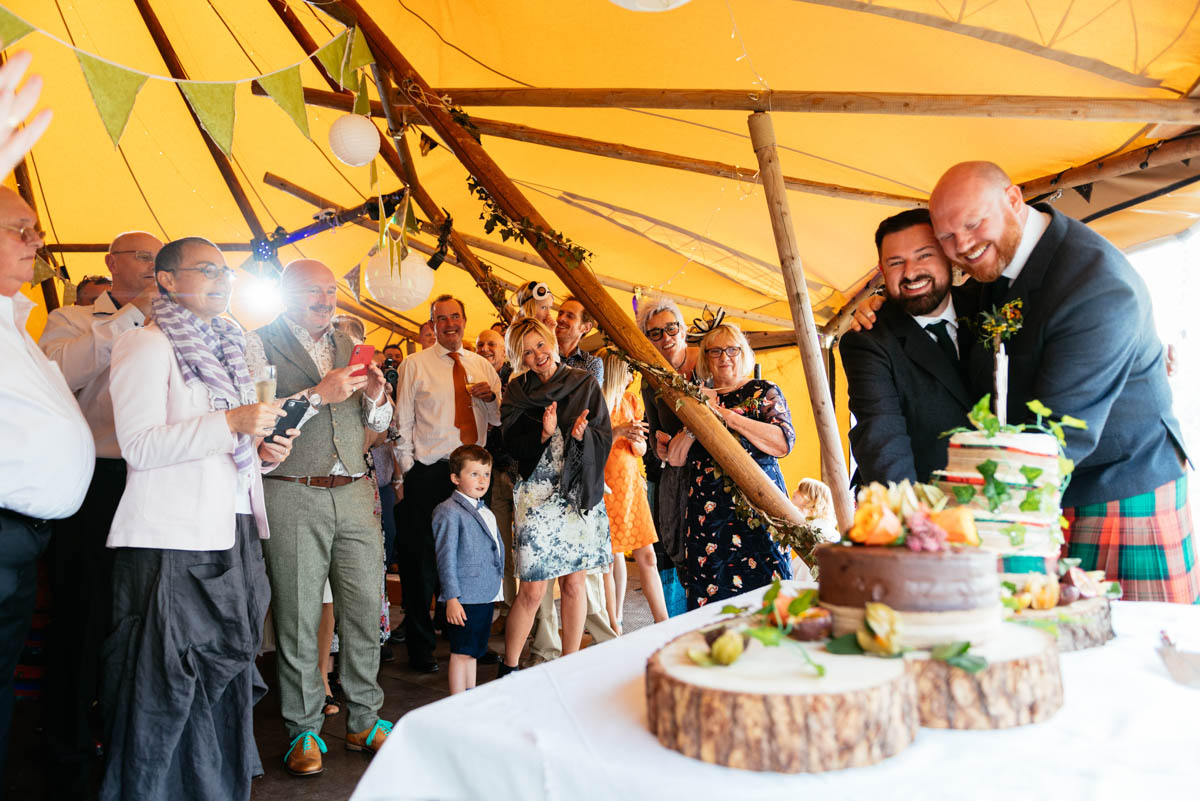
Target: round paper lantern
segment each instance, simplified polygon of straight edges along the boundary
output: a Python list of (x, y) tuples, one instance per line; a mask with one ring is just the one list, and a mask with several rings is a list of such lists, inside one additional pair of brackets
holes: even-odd
[(691, 1), (689, 0), (610, 0), (612, 3), (628, 10), (647, 12), (659, 12), (671, 10), (677, 8)]
[(379, 151), (380, 147), (379, 131), (369, 118), (354, 114), (347, 114), (334, 121), (329, 130), (329, 142), (332, 151), (337, 158), (349, 166), (358, 167), (367, 165)]
[(401, 263), (397, 272), (391, 273), (387, 251), (380, 250), (368, 259), (365, 269), (366, 286), (377, 301), (398, 311), (405, 311), (416, 307), (428, 299), (433, 287), (434, 271), (429, 268), (423, 255), (412, 250)]

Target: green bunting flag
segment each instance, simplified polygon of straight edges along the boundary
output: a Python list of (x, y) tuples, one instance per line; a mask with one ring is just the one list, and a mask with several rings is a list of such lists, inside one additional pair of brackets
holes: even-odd
[(360, 73), (357, 92), (353, 110), (354, 114), (370, 117), (370, 101), (368, 91), (368, 82), (365, 74)]
[(361, 303), (361, 262), (343, 276), (344, 280), (347, 282), (356, 301)]
[(259, 78), (258, 82), (268, 94), (288, 115), (300, 129), (305, 136), (311, 140), (303, 94), (302, 80), (299, 67), (296, 66)]
[(74, 305), (77, 298), (77, 285), (68, 280), (63, 280), (62, 306), (70, 306)]
[(115, 147), (118, 143), (125, 128), (138, 92), (147, 79), (145, 75), (133, 72), (81, 52), (77, 52), (82, 71), (104, 125)]
[(231, 155), (235, 114), (235, 106), (234, 99), (236, 84), (230, 83), (211, 83), (180, 81), (179, 85), (204, 129), (226, 155)]
[(34, 264), (33, 276), (30, 282), (32, 285), (36, 285), (47, 279), (55, 277), (56, 273), (53, 267), (44, 260), (40, 255), (35, 255)]
[(32, 26), (3, 7), (0, 7), (0, 47), (6, 48), (12, 45), (34, 30)]
[(361, 28), (355, 27), (352, 33), (352, 40), (347, 68), (350, 70), (355, 70), (373, 63), (375, 60), (367, 44)]
[(316, 56), (332, 78), (344, 88), (355, 89), (354, 75), (355, 71), (374, 62), (373, 56), (360, 29), (356, 28), (351, 31), (344, 32), (316, 52)]

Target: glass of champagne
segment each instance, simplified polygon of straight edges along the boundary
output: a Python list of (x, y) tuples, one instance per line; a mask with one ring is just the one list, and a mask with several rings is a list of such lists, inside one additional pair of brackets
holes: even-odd
[(276, 369), (275, 365), (266, 365), (255, 382), (255, 390), (258, 403), (273, 403), (276, 398), (276, 390), (277, 386)]

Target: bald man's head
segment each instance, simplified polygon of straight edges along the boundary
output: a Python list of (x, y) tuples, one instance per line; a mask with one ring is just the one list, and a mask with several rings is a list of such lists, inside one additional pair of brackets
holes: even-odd
[(16, 192), (6, 187), (0, 187), (0, 223), (7, 227), (0, 229), (0, 295), (11, 297), (19, 291), (22, 284), (32, 280), (36, 251), (44, 243), (38, 227), (37, 214)]
[(281, 292), (287, 316), (315, 336), (327, 330), (331, 323), (336, 307), (336, 280), (332, 271), (320, 261), (309, 259), (291, 261), (285, 267), (281, 276)]
[(935, 235), (946, 256), (968, 274), (980, 281), (990, 282), (998, 278), (1012, 260), (1020, 243), (1023, 227), (1028, 211), (1018, 187), (1014, 186), (1005, 171), (992, 162), (972, 161), (954, 165), (941, 177), (930, 197), (929, 209)]
[(127, 303), (146, 288), (155, 286), (154, 270), (155, 260), (164, 243), (148, 232), (130, 231), (118, 235), (111, 243), (105, 258), (105, 263), (113, 278), (113, 297), (121, 304)]

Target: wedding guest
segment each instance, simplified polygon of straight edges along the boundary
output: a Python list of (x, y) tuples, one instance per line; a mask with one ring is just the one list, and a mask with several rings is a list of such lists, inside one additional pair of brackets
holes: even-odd
[[(814, 478), (803, 478), (798, 484), (791, 498), (792, 502), (806, 520), (808, 525), (816, 529), (822, 542), (839, 542), (841, 537), (837, 524), (831, 489), (824, 483)], [(807, 581), (813, 580), (810, 567), (793, 551), (791, 561), (794, 580)]]
[(418, 342), (422, 350), (432, 348), (436, 342), (436, 334), (434, 325), (432, 321), (427, 321), (420, 324), (418, 335)]
[[(715, 461), (686, 428), (672, 440), (667, 456), (671, 465), (689, 464), (691, 477), (687, 491), (685, 551), (687, 566), (684, 582), (689, 609), (725, 599), (771, 582), (774, 577), (792, 578), (790, 560), (779, 545), (771, 539), (764, 526), (752, 527), (736, 514), (732, 494), (726, 491), (725, 478), (714, 471)], [(758, 465), (782, 492), (786, 491), (777, 459), (789, 453), (796, 438), (785, 397), (777, 385), (763, 379), (752, 379), (754, 355), (742, 331), (733, 324), (717, 324), (706, 333), (700, 343), (702, 355), (696, 375), (712, 388), (703, 390), (708, 402)]]
[(553, 295), (545, 283), (537, 281), (530, 281), (518, 289), (514, 297), (514, 303), (519, 311), (517, 316), (533, 318), (538, 320), (552, 330), (555, 326), (553, 318)]
[(451, 695), (476, 687), (477, 660), (486, 655), (495, 603), (503, 599), (504, 550), (501, 544), (495, 518), (487, 507), (484, 498), (490, 486), (491, 455), (479, 445), (462, 445), (450, 454), (450, 476), (456, 491), (435, 508), (432, 522), (436, 545), (438, 570), (441, 586), (440, 599), (446, 603), (447, 637), (450, 641), (449, 684)]
[(607, 516), (603, 503), (604, 467), (611, 444), (610, 421), (600, 388), (589, 373), (560, 365), (553, 335), (547, 326), (533, 318), (524, 318), (511, 324), (506, 337), (506, 350), (515, 373), (504, 394), (501, 415), (505, 448), (517, 459), (521, 477), (514, 489), (517, 572), (521, 582), (506, 628), (506, 649), (500, 675), (515, 670), (535, 613), (550, 580), (558, 579), (562, 598), (563, 654), (579, 650), (586, 613), (584, 578), (588, 570), (605, 567), (612, 559)]
[(86, 276), (77, 284), (74, 306), (92, 306), (98, 298), (112, 287), (112, 280), (105, 276)]
[(603, 358), (604, 377), (603, 391), (612, 424), (613, 444), (605, 468), (605, 481), (611, 492), (605, 495), (614, 559), (611, 571), (605, 574), (606, 601), (614, 629), (620, 634), (627, 579), (624, 552), (631, 552), (639, 571), (642, 589), (655, 623), (665, 620), (668, 616), (653, 546), (657, 539), (648, 501), (645, 481), (638, 466), (645, 453), (647, 424), (643, 420), (644, 412), (640, 396), (627, 390), (634, 377), (628, 363), (610, 350)]
[(195, 236), (164, 245), (154, 263), (161, 294), (152, 304), (153, 323), (119, 337), (113, 349), (110, 381), (117, 436), (130, 473), (106, 544), (114, 549), (112, 630), (105, 644), (103, 702), (107, 732), (107, 768), (100, 796), (107, 801), (149, 799), (249, 799), (251, 778), (264, 772), (254, 740), (252, 707), (267, 691), (255, 665), (270, 594), (259, 540), (269, 537), (261, 471), (288, 458), (296, 428), (272, 442), (263, 441), (283, 412), (273, 403), (256, 403), (240, 328), (218, 316), (227, 310), (233, 273), (214, 244)]

